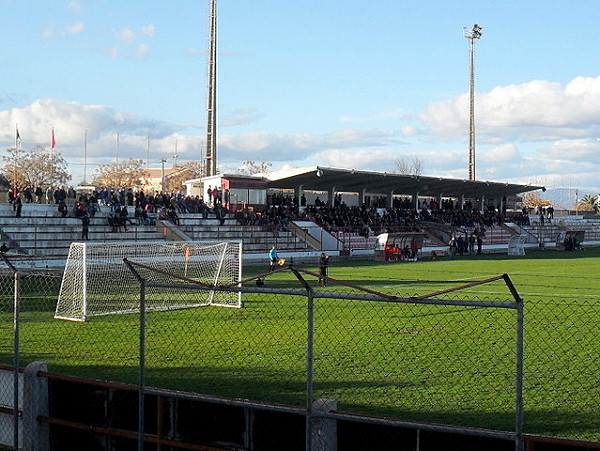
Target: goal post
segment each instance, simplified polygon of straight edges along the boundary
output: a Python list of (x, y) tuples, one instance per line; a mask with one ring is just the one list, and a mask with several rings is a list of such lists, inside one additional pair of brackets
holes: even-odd
[[(89, 317), (139, 311), (140, 285), (125, 263), (124, 258), (142, 264), (149, 269), (144, 272), (151, 282), (174, 282), (177, 276), (199, 281), (211, 286), (229, 286), (240, 281), (242, 272), (242, 241), (213, 242), (185, 241), (180, 242), (122, 243), (71, 243), (65, 267), (54, 318), (78, 321), (86, 321)], [(210, 305), (242, 307), (241, 292), (205, 289), (192, 292), (183, 290), (154, 290), (146, 300), (146, 309), (151, 310), (168, 310)]]

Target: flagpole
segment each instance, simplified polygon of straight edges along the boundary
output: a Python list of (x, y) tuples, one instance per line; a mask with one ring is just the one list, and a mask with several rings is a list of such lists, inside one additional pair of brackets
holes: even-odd
[(17, 182), (17, 166), (18, 154), (20, 142), (20, 135), (18, 129), (18, 124), (16, 124), (15, 146), (15, 149), (13, 165), (13, 193), (16, 188)]
[(51, 134), (51, 147), (50, 156), (51, 168), (52, 178), (55, 185), (57, 185), (56, 175), (55, 171), (54, 162), (54, 158), (55, 138), (54, 127), (52, 127)]
[(87, 130), (86, 128), (84, 135), (84, 167), (83, 186), (87, 185)]

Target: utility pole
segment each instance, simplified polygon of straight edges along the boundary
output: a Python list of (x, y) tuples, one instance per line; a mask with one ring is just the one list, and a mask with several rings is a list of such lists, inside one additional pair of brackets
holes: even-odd
[(174, 162), (174, 166), (172, 167), (177, 167), (178, 157), (178, 151), (177, 140), (176, 138), (175, 145), (175, 151), (173, 156)]
[(464, 37), (470, 40), (470, 73), (469, 120), (469, 149), (468, 172), (468, 179), (473, 181), (476, 179), (475, 174), (475, 110), (474, 106), (475, 102), (475, 83), (474, 66), (475, 40), (480, 40), (482, 27), (475, 23), (470, 30), (466, 27), (463, 27)]
[(165, 164), (167, 160), (163, 158), (163, 159), (160, 160), (161, 164), (161, 187), (162, 193), (165, 193), (166, 192), (166, 188), (165, 169)]

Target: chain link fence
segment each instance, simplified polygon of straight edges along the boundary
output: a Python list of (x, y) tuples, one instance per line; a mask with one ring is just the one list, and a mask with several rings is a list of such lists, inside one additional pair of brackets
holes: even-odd
[[(245, 429), (256, 429), (251, 446), (241, 430), (235, 446), (245, 449), (260, 449), (259, 443), (275, 444), (288, 438), (277, 429), (275, 417), (279, 409), (312, 429), (323, 431), (323, 423), (334, 419), (341, 425), (350, 418), (395, 418), (407, 422), (482, 429), (481, 433), (539, 434), (600, 442), (600, 415), (597, 376), (600, 372), (599, 346), (600, 304), (594, 289), (578, 292), (572, 297), (560, 295), (567, 290), (551, 277), (472, 275), (430, 272), (424, 280), (411, 279), (407, 266), (401, 282), (384, 279), (369, 281), (368, 288), (329, 278), (326, 286), (318, 286), (318, 274), (292, 267), (246, 280), (238, 286), (217, 289), (243, 291), (243, 308), (207, 307), (98, 317), (83, 323), (53, 319), (62, 274), (17, 270), (6, 261), (0, 275), (1, 315), (0, 439), (3, 447), (25, 448), (31, 422), (25, 421), (23, 375), (19, 369), (33, 362), (45, 361), (51, 373), (137, 385), (146, 396), (138, 397), (136, 391), (121, 393), (122, 403), (142, 412), (154, 409), (162, 392), (182, 394), (177, 406), (164, 407), (163, 415), (174, 415), (185, 402), (185, 393), (200, 393), (208, 397), (273, 405), (272, 416), (255, 417)], [(129, 441), (141, 430), (149, 436), (164, 428), (160, 435), (165, 442), (196, 443), (201, 414), (179, 417), (176, 426), (159, 426), (160, 421), (147, 415), (124, 415), (106, 424), (107, 397), (101, 388), (88, 394), (86, 387), (55, 385), (47, 415), (61, 418), (62, 423), (85, 424), (130, 431)], [(157, 283), (150, 270), (132, 260), (141, 299), (202, 297), (216, 288), (181, 279)], [(100, 431), (92, 441), (85, 431), (72, 432), (89, 450), (111, 434)], [(239, 427), (225, 410), (213, 430)], [(86, 408), (61, 407), (62, 398), (86, 398)], [(306, 445), (316, 448), (313, 435), (306, 434)], [(271, 429), (257, 427), (268, 420), (274, 423)], [(524, 336), (519, 332), (524, 317)]]
[[(443, 423), (456, 426), (474, 426), (501, 431), (513, 431), (520, 438), (522, 413), (521, 391), (522, 345), (521, 301), (513, 298), (514, 288), (506, 276), (464, 284), (458, 289), (446, 289), (417, 293), (411, 297), (365, 289), (329, 279), (327, 288), (317, 286), (318, 274), (294, 268), (287, 268), (278, 272), (258, 276), (233, 289), (243, 291), (244, 309), (200, 309), (172, 312), (171, 320), (152, 314), (143, 315), (144, 347), (144, 382), (151, 386), (180, 389), (183, 381), (189, 391), (249, 399), (253, 401), (306, 407), (307, 449), (312, 449), (311, 441), (317, 418), (335, 418), (334, 414), (314, 412), (312, 401), (317, 400), (325, 409), (355, 414), (401, 418), (406, 421)], [(150, 267), (130, 261), (141, 285), (141, 304), (154, 304), (165, 292), (174, 297), (203, 296), (214, 287), (182, 278), (171, 283), (155, 282), (156, 277)], [(495, 287), (493, 296), (469, 291), (481, 285)], [(261, 287), (251, 286), (258, 280)]]
[(44, 352), (38, 344), (44, 341), (46, 334), (44, 329), (52, 323), (56, 299), (61, 279), (61, 274), (47, 270), (37, 271), (17, 269), (5, 257), (0, 267), (0, 330), (2, 338), (0, 342), (2, 360), (0, 364), (0, 445), (17, 449), (31, 449), (31, 442), (27, 441), (32, 435), (32, 422), (28, 420), (24, 406), (33, 401), (25, 387), (28, 375), (22, 371), (22, 367), (33, 360), (45, 359)]

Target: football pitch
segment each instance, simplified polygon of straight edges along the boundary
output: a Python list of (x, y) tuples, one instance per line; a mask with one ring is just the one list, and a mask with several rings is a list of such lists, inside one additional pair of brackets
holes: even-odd
[[(414, 420), (504, 430), (514, 429), (516, 320), (515, 310), (377, 302), (330, 298), (315, 300), (314, 371), (315, 397), (337, 398), (340, 410)], [(600, 248), (575, 252), (531, 251), (525, 256), (487, 255), (393, 263), (333, 259), (328, 273), (333, 280), (325, 288), (318, 287), (314, 276), (304, 275), (311, 287), (322, 292), (365, 293), (352, 286), (402, 297), (428, 295), (507, 273), (524, 303), (524, 432), (600, 441), (600, 385), (597, 378), (600, 373), (600, 280), (597, 275)], [(278, 293), (246, 293), (243, 308), (208, 307), (148, 313), (146, 336), (147, 384), (156, 387), (298, 405), (305, 403), (307, 336), (307, 297)], [(48, 362), (49, 371), (130, 383), (138, 382), (138, 315), (132, 314), (97, 317), (85, 323), (52, 320), (52, 306), (32, 309), (25, 298), (21, 321), (21, 365), (40, 360)], [(475, 286), (440, 296), (448, 300), (471, 299), (512, 302), (512, 295), (502, 280)], [(3, 363), (11, 363), (12, 319), (8, 298), (3, 301), (0, 331)], [(302, 289), (302, 285), (291, 271), (282, 271), (265, 278), (265, 288)], [(244, 277), (259, 275), (267, 265), (244, 267)], [(297, 267), (316, 273), (316, 264)]]

